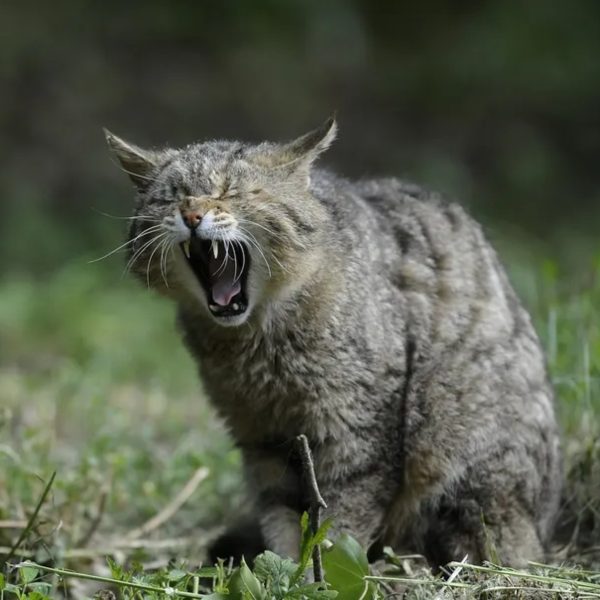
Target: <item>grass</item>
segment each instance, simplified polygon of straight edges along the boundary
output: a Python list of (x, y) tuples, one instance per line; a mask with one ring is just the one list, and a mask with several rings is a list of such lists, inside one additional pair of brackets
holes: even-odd
[[(54, 470), (57, 476), (31, 531), (19, 549), (19, 558), (111, 578), (116, 564), (128, 564), (138, 579), (163, 588), (173, 565), (172, 558), (187, 559), (185, 589), (195, 576), (192, 567), (203, 561), (206, 540), (226, 518), (237, 512), (243, 504), (240, 459), (206, 402), (192, 362), (181, 345), (173, 325), (174, 315), (172, 306), (119, 275), (118, 261), (90, 265), (84, 259), (69, 263), (48, 277), (13, 274), (0, 282), (0, 549), (0, 557), (17, 540)], [(510, 249), (502, 253), (507, 258), (514, 283), (530, 309), (547, 352), (549, 366), (557, 394), (557, 407), (563, 429), (568, 481), (557, 561), (598, 570), (600, 561), (600, 261), (581, 262), (577, 271), (561, 272), (555, 264)], [(488, 585), (487, 597), (543, 597), (546, 588), (569, 598), (570, 582), (586, 577), (597, 587), (580, 588), (581, 597), (599, 597), (597, 576), (539, 566), (539, 578), (528, 580), (490, 566), (493, 572), (481, 572), (463, 565), (453, 587), (442, 583), (416, 562), (390, 558), (388, 568), (397, 578), (412, 579), (407, 598), (478, 597)], [(132, 533), (158, 514), (158, 524), (132, 537)], [(55, 573), (52, 585), (51, 595), (60, 593)], [(86, 595), (72, 583), (70, 594)], [(167, 514), (177, 498), (182, 501), (171, 514)], [(117, 561), (107, 568), (106, 554)]]
[[(3, 282), (0, 298), (0, 521), (24, 521), (54, 469), (58, 473), (33, 540), (48, 540), (51, 553), (70, 551), (89, 535), (90, 527), (96, 527), (90, 544), (102, 539), (110, 548), (113, 536), (118, 538), (159, 512), (202, 466), (211, 473), (198, 487), (202, 488), (161, 528), (160, 538), (170, 537), (172, 532), (200, 535), (237, 508), (241, 495), (239, 458), (209, 410), (190, 358), (183, 349), (173, 328), (173, 308), (133, 284), (83, 262), (67, 266), (45, 281), (22, 277)], [(0, 546), (9, 545), (17, 529), (0, 528)], [(32, 544), (44, 553), (43, 545)]]

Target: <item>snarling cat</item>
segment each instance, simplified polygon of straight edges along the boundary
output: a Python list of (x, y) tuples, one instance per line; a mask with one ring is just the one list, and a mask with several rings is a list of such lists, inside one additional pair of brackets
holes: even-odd
[(468, 555), (473, 562), (496, 557), (509, 565), (542, 558), (557, 510), (561, 478), (559, 440), (543, 353), (528, 316), (480, 227), (460, 206), (397, 178), (351, 181), (313, 167), (316, 158), (333, 142), (337, 125), (333, 120), (288, 144), (209, 141), (180, 149), (142, 150), (107, 132), (107, 142), (136, 186), (136, 209), (130, 232), (130, 265), (143, 281), (178, 303), (178, 321), (210, 398), (239, 447), (265, 545), (283, 555), (298, 555), (299, 517), (306, 506), (290, 444), (297, 434), (306, 433), (313, 451), (317, 478), (336, 532), (348, 531), (367, 547), (377, 541), (422, 551), (435, 566)]

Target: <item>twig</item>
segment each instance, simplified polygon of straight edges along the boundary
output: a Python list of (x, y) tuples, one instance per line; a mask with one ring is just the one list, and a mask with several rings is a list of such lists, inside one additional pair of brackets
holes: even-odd
[(198, 486), (209, 475), (209, 470), (205, 467), (198, 468), (191, 478), (175, 497), (157, 514), (141, 526), (130, 531), (125, 537), (127, 539), (134, 539), (146, 534), (159, 527), (173, 516), (189, 498), (194, 492)]
[(42, 493), (34, 511), (28, 520), (26, 527), (24, 528), (19, 537), (10, 550), (7, 557), (4, 559), (3, 564), (7, 564), (13, 557), (33, 527), (38, 514), (50, 490), (56, 475), (56, 471), (54, 471), (51, 476)]
[[(320, 510), (328, 507), (321, 495), (316, 478), (312, 456), (307, 437), (303, 434), (296, 437), (297, 449), (301, 459), (302, 472), (305, 488), (309, 501), (309, 514), (310, 524), (313, 534), (316, 534), (320, 526)], [(313, 569), (315, 582), (320, 582), (324, 581), (320, 545), (316, 544), (313, 550)]]

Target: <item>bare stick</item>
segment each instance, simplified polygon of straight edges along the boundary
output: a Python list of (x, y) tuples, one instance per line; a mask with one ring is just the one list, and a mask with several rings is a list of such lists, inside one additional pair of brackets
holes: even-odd
[(198, 468), (191, 478), (169, 504), (164, 507), (161, 511), (141, 526), (129, 532), (125, 537), (127, 539), (134, 539), (142, 536), (157, 528), (173, 516), (189, 498), (193, 493), (201, 482), (208, 476), (209, 470), (205, 467)]
[[(301, 460), (303, 481), (309, 502), (309, 514), (310, 526), (314, 536), (320, 527), (320, 510), (327, 508), (326, 504), (320, 493), (316, 478), (312, 456), (307, 437), (303, 434), (296, 437), (297, 449)], [(320, 545), (316, 544), (313, 550), (313, 569), (315, 582), (320, 582), (324, 581)]]

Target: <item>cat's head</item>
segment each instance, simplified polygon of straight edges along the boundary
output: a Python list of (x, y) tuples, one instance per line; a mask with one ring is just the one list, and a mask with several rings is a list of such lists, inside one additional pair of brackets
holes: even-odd
[(145, 150), (131, 144), (106, 131), (107, 143), (135, 185), (137, 200), (130, 230), (128, 267), (150, 286), (187, 304), (193, 303), (223, 327), (243, 324), (256, 309), (285, 298), (298, 290), (316, 268), (320, 259), (317, 251), (323, 235), (324, 209), (309, 191), (311, 163), (334, 141), (337, 127), (333, 117), (317, 129), (286, 144), (265, 143), (252, 145), (237, 142), (215, 141), (193, 144), (181, 149)]

